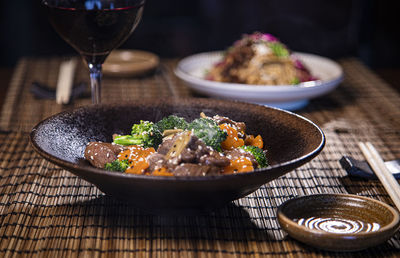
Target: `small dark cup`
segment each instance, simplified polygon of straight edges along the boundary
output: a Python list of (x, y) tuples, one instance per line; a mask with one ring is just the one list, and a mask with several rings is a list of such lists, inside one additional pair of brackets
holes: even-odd
[(319, 194), (295, 198), (284, 202), (278, 209), (277, 216), (282, 229), (295, 239), (306, 244), (320, 249), (332, 251), (356, 251), (378, 245), (388, 240), (399, 228), (400, 224), (399, 213), (392, 207), (382, 202), (369, 198), (355, 195), (345, 194)]

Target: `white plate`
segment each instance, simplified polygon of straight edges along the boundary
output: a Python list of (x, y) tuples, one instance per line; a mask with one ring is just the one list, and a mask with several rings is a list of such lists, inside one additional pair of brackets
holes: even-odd
[(245, 84), (217, 82), (204, 79), (205, 73), (217, 62), (222, 58), (222, 52), (209, 52), (192, 55), (181, 60), (178, 64), (175, 70), (175, 74), (187, 84), (192, 89), (202, 94), (213, 97), (231, 99), (259, 104), (272, 106), (289, 110), (299, 109), (307, 104), (309, 99), (326, 94), (335, 88), (343, 79), (343, 72), (341, 66), (335, 62), (327, 58), (311, 54), (301, 53), (295, 53), (297, 57), (301, 60), (314, 76), (320, 80), (302, 83), (298, 85), (249, 85)]

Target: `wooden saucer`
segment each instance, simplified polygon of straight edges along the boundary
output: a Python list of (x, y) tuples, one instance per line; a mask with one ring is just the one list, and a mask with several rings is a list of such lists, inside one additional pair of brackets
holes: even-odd
[(103, 65), (103, 74), (108, 76), (112, 76), (125, 77), (142, 75), (147, 73), (155, 69), (159, 64), (159, 57), (152, 53), (144, 51), (138, 50), (113, 50), (108, 57)]

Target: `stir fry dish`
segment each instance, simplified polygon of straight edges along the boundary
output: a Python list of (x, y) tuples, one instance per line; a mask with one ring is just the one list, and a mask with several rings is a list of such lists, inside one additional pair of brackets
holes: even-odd
[(236, 122), (227, 117), (216, 115), (210, 118), (202, 112), (199, 117), (190, 122), (181, 117), (174, 115), (167, 116), (157, 122), (145, 121), (141, 120), (140, 123), (134, 124), (129, 135), (113, 135), (113, 143), (97, 142), (89, 142), (86, 147), (84, 157), (95, 167), (117, 172), (157, 176), (202, 176), (226, 174), (249, 172), (255, 169), (267, 167), (268, 163), (262, 136), (246, 134), (246, 126), (244, 122)]
[(256, 85), (295, 85), (303, 82), (317, 80), (299, 59), (282, 43), (275, 37), (270, 34), (265, 34), (258, 32), (249, 35), (244, 35), (241, 39), (237, 41), (229, 48), (225, 52), (223, 59), (214, 65), (207, 73), (205, 77), (206, 79), (215, 81)]

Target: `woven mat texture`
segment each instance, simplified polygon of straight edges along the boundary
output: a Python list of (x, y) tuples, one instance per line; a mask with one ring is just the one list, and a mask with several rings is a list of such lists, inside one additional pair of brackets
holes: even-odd
[[(283, 202), (296, 196), (323, 193), (350, 193), (374, 198), (393, 205), (379, 181), (349, 177), (337, 161), (344, 155), (350, 155), (357, 159), (364, 159), (357, 145), (357, 141), (371, 141), (386, 160), (400, 157), (400, 99), (398, 94), (356, 59), (339, 60), (345, 72), (345, 80), (337, 89), (325, 96), (312, 100), (309, 105), (296, 112), (309, 118), (322, 128), (327, 138), (327, 143), (322, 153), (309, 163), (263, 186), (254, 193), (212, 213), (193, 216), (164, 216), (147, 214), (128, 205), (106, 196), (95, 187), (70, 173), (46, 161), (33, 151), (29, 143), (29, 132), (36, 123), (53, 114), (79, 106), (90, 104), (89, 98), (76, 99), (69, 105), (57, 105), (54, 100), (38, 100), (30, 92), (31, 83), (37, 81), (52, 86), (56, 83), (60, 58), (44, 59), (22, 59), (16, 68), (0, 118), (0, 256), (74, 257), (113, 256), (144, 257), (246, 257), (282, 256), (335, 257), (339, 256), (394, 257), (400, 254), (400, 233), (382, 245), (355, 253), (339, 253), (322, 251), (304, 245), (290, 238), (281, 230), (276, 217), (276, 209)], [(153, 75), (140, 78), (103, 78), (103, 102), (110, 103), (122, 100), (134, 100), (143, 97), (162, 97), (171, 96), (180, 97), (197, 96), (172, 74), (177, 60), (163, 60), (161, 66)], [(83, 67), (77, 71), (76, 81), (88, 81), (86, 71)]]

